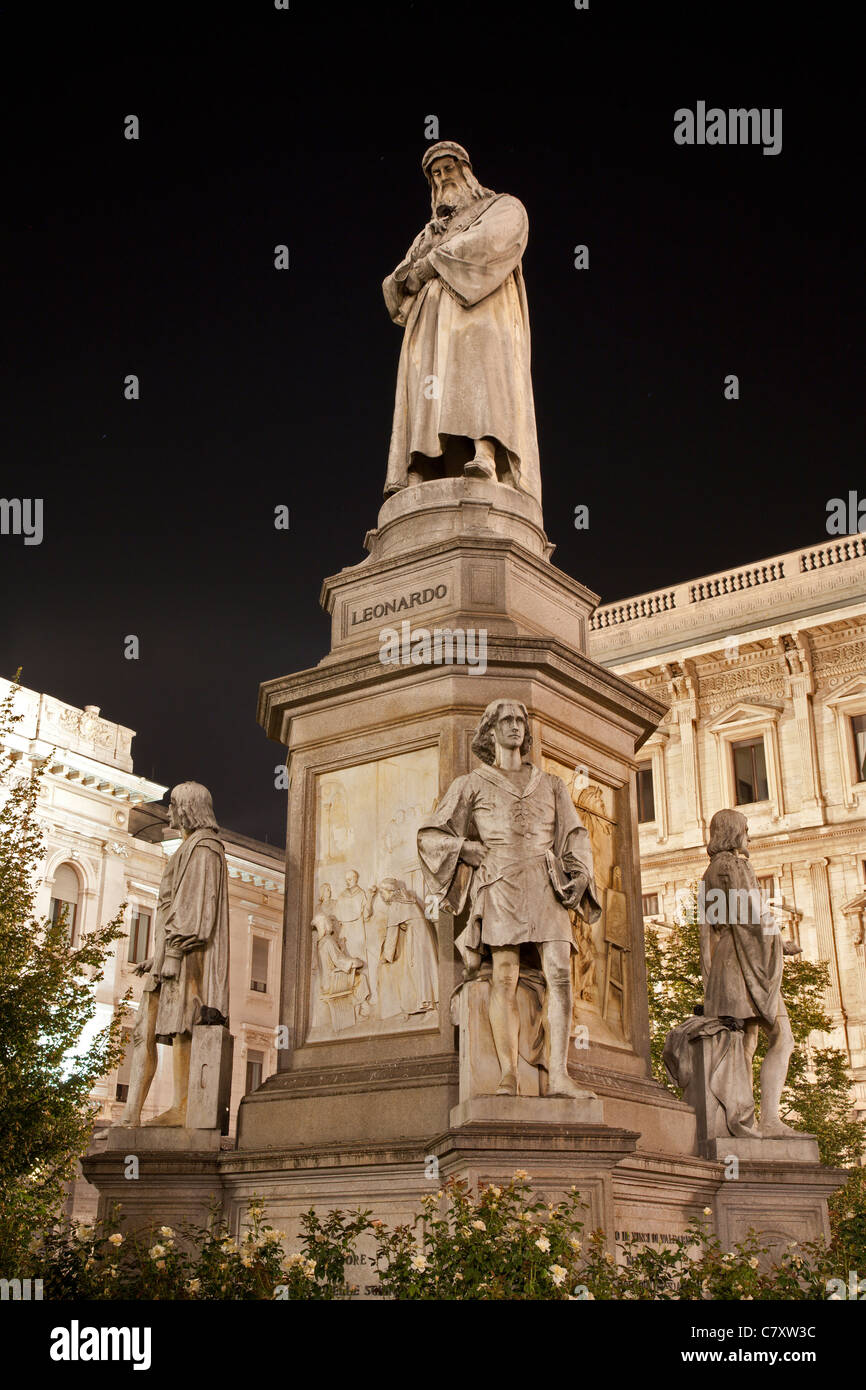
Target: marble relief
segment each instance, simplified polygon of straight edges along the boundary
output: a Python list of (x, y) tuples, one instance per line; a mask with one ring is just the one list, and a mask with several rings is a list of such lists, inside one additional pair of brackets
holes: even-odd
[(542, 762), (544, 770), (563, 778), (589, 835), (602, 911), (601, 917), (591, 925), (571, 911), (576, 950), (572, 955), (573, 999), (573, 1032), (582, 1026), (588, 1028), (591, 1040), (612, 1045), (621, 1044), (628, 1039), (629, 933), (627, 898), (622, 890), (620, 858), (621, 851), (614, 789), (591, 780), (583, 769), (574, 770), (548, 756)]
[(435, 806), (438, 794), (438, 750), (430, 747), (322, 774), (318, 779), (316, 821), (316, 864), (312, 924), (310, 1041), (409, 1031), (438, 1025), (438, 948), (436, 928), (424, 915), (425, 890), (417, 858), (416, 831)]

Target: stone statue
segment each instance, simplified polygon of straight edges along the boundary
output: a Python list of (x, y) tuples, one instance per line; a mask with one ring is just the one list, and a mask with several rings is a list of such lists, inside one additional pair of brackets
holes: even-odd
[(431, 187), (432, 217), (400, 264), (382, 285), (390, 318), (405, 329), (400, 361), (385, 496), (418, 482), (459, 475), (506, 482), (542, 501), (530, 361), (530, 335), (521, 261), (527, 242), (529, 219), (517, 198), (482, 187), (474, 176), (466, 149), (452, 141), (442, 141), (427, 148), (421, 165)]
[(547, 994), (548, 1094), (582, 1099), (592, 1096), (568, 1076), (567, 1061), (572, 1011), (571, 953), (575, 943), (567, 908), (578, 908), (590, 923), (600, 916), (589, 839), (563, 779), (534, 767), (528, 758), (531, 742), (527, 710), (522, 703), (502, 698), (489, 704), (473, 738), (472, 749), (484, 766), (454, 781), (439, 806), (418, 831), (418, 852), (426, 882), (443, 906), (457, 915), (469, 898), (469, 921), (456, 943), (470, 975), (479, 969), (484, 955), (492, 956), (489, 1020), (501, 1074), (496, 1095), (516, 1095), (520, 1022), (517, 995), (522, 958), (529, 964), (539, 955)]
[(197, 1024), (228, 1026), (229, 1005), (229, 935), (228, 878), (224, 847), (218, 836), (210, 793), (206, 787), (192, 781), (175, 786), (170, 797), (170, 825), (182, 832), (182, 844), (167, 862), (161, 883), (156, 918), (153, 957), (140, 965), (135, 972), (146, 977), (134, 1031), (130, 1086), (122, 1123), (126, 1127), (136, 1127), (156, 1069), (156, 1042), (172, 1045), (174, 1094), (172, 1107), (148, 1123), (155, 1126), (183, 1126), (186, 1122), (192, 1031)]
[[(741, 1138), (802, 1138), (802, 1133), (784, 1124), (780, 1117), (780, 1101), (793, 1048), (793, 1037), (781, 989), (784, 956), (801, 953), (796, 943), (783, 941), (775, 914), (763, 903), (750, 858), (747, 817), (732, 808), (718, 811), (711, 820), (708, 853), (711, 862), (703, 877), (699, 901), (704, 1002), (701, 1012), (668, 1035), (664, 1058), (670, 1077), (687, 1091), (694, 1087), (696, 1073), (689, 1049), (701, 1039), (708, 1039), (702, 1082), (711, 1098), (699, 1097), (705, 1111), (720, 1106), (728, 1134)], [(769, 1046), (761, 1068), (761, 1124), (755, 1125), (752, 1066), (760, 1029), (768, 1034)]]

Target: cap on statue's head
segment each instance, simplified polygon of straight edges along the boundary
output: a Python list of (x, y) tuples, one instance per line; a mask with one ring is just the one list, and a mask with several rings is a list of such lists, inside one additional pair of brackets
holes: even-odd
[(428, 148), (422, 159), (422, 170), (429, 183), (430, 179), (429, 169), (434, 160), (449, 155), (464, 163), (471, 169), (471, 162), (467, 151), (458, 143), (451, 141), (440, 141)]

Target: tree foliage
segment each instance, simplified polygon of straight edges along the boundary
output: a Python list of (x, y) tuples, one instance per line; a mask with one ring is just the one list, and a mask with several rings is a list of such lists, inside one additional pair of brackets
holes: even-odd
[(91, 1037), (90, 1025), (96, 1014), (95, 985), (102, 977), (114, 941), (123, 935), (123, 905), (113, 921), (86, 934), (78, 945), (71, 944), (64, 915), (55, 922), (36, 916), (36, 896), (44, 849), (37, 804), (45, 766), (21, 772), (22, 761), (6, 743), (22, 716), (13, 713), (17, 679), (0, 705), (0, 1043), (0, 1269), (10, 1278), (19, 1267), (33, 1231), (45, 1228), (58, 1213), (65, 1183), (73, 1177), (76, 1162), (87, 1147), (97, 1106), (90, 1098), (95, 1083), (118, 1064), (123, 1050), (121, 1009), (106, 1028)]

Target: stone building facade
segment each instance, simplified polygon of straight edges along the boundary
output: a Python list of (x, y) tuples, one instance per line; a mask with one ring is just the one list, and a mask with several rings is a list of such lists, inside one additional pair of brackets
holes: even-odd
[(831, 980), (826, 1007), (833, 1020), (832, 1041), (848, 1054), (858, 1111), (866, 1113), (866, 579), (866, 536), (851, 535), (597, 608), (591, 620), (589, 655), (671, 706), (658, 730), (639, 752), (638, 789), (644, 921), (673, 922), (678, 892), (705, 872), (709, 819), (720, 808), (736, 805), (749, 819), (752, 861), (761, 886), (772, 894), (787, 935), (801, 943), (806, 957), (828, 961)]
[[(106, 1025), (129, 988), (133, 991), (132, 1008), (136, 1008), (143, 984), (134, 967), (152, 953), (155, 908), (165, 860), (182, 842), (168, 825), (168, 809), (158, 803), (168, 788), (134, 773), (131, 747), (135, 731), (105, 719), (94, 705), (80, 710), (45, 694), (19, 688), (14, 711), (24, 716), (6, 743), (25, 769), (36, 762), (46, 767), (39, 803), (46, 853), (36, 904), (37, 915), (54, 915), (65, 904), (74, 940), (113, 918), (124, 901), (127, 937), (118, 939), (102, 980), (96, 986), (95, 1032)], [(241, 1098), (276, 1070), (285, 861), (280, 850), (221, 827), (228, 867), (230, 902), (230, 1016), (234, 1045), (231, 1121), (233, 1127)], [(97, 1084), (92, 1096), (100, 1103), (97, 1123), (121, 1118), (129, 1076), (126, 1061)], [(145, 1122), (172, 1104), (171, 1049), (159, 1046), (159, 1066), (142, 1115)], [(79, 1218), (95, 1211), (96, 1193), (80, 1178), (68, 1208)], [(10, 683), (0, 679), (0, 699), (7, 693)]]

